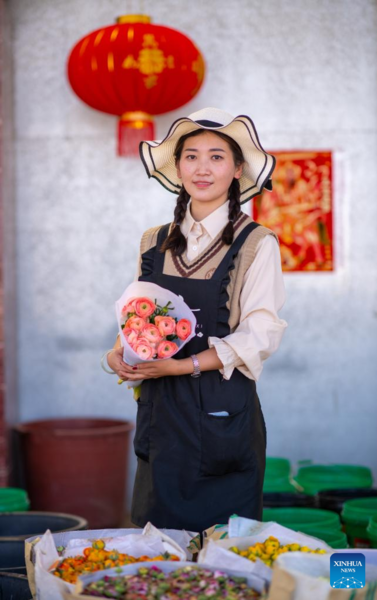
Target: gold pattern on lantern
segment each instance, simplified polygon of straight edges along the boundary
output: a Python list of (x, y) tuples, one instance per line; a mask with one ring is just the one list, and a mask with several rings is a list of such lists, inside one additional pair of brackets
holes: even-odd
[(158, 44), (153, 34), (145, 34), (143, 37), (142, 50), (140, 50), (138, 58), (140, 72), (144, 75), (153, 75), (157, 73), (161, 73), (165, 68), (166, 62), (166, 58), (162, 50), (159, 49)]
[(158, 44), (153, 34), (144, 34), (143, 39), (143, 44), (142, 44), (144, 48), (149, 47), (154, 48), (158, 48)]
[(112, 32), (110, 37), (110, 41), (112, 42), (115, 41), (119, 33), (119, 28), (115, 28)]
[(197, 58), (195, 61), (193, 61), (191, 69), (193, 72), (197, 74), (198, 80), (200, 83), (203, 79), (204, 75), (204, 62), (201, 56), (199, 54)]
[(166, 60), (166, 64), (167, 68), (172, 69), (176, 68), (175, 67), (175, 59), (173, 55), (169, 55)]
[(158, 79), (156, 75), (151, 75), (149, 76), (144, 78), (144, 83), (146, 88), (149, 89), (157, 85), (157, 81)]
[(89, 42), (89, 37), (86, 37), (81, 45), (79, 53), (80, 57), (82, 56), (86, 49)]
[(195, 61), (193, 61), (191, 71), (197, 74), (197, 83), (195, 87), (191, 90), (191, 96), (195, 96), (201, 86), (202, 81), (204, 77), (204, 62), (200, 54)]
[(144, 75), (150, 75), (160, 73), (165, 69), (166, 59), (163, 53), (160, 49), (148, 48), (143, 48), (139, 53), (139, 68), (140, 72)]
[(122, 63), (122, 68), (127, 69), (138, 69), (141, 74), (146, 76), (143, 80), (146, 88), (150, 89), (158, 83), (157, 75), (163, 72), (165, 68), (174, 69), (175, 67), (175, 60), (173, 55), (165, 56), (163, 52), (158, 46), (159, 46), (153, 34), (145, 34), (143, 37), (142, 48), (139, 52), (137, 58), (134, 55), (130, 54), (126, 56)]
[(114, 57), (113, 53), (109, 53), (108, 56), (107, 63), (109, 72), (110, 71), (114, 71)]
[(102, 29), (96, 36), (94, 43), (94, 46), (97, 46), (100, 42), (104, 34), (104, 32)]
[(122, 68), (127, 69), (138, 69), (138, 65), (139, 66), (137, 61), (134, 57), (133, 55), (129, 54), (124, 60), (122, 64)]
[(127, 32), (127, 38), (129, 42), (133, 41), (134, 37), (134, 28), (132, 27), (130, 27)]

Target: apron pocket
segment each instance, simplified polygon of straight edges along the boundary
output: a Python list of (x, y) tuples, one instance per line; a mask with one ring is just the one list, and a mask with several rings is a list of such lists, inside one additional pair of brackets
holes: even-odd
[(149, 449), (150, 427), (152, 412), (152, 402), (137, 401), (138, 408), (137, 409), (136, 430), (134, 438), (134, 450), (137, 457), (145, 461), (149, 462)]
[(252, 468), (252, 445), (249, 408), (248, 405), (242, 410), (228, 416), (216, 416), (201, 412), (201, 474), (208, 475), (220, 476), (228, 473), (244, 471)]

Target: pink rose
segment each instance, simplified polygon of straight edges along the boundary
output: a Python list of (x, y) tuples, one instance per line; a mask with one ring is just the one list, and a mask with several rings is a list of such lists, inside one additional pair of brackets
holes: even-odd
[(128, 344), (132, 347), (134, 343), (138, 338), (138, 334), (136, 330), (130, 328), (126, 328), (126, 326), (123, 330), (123, 334)]
[(157, 348), (157, 354), (158, 358), (168, 358), (172, 356), (178, 349), (178, 346), (174, 342), (165, 340), (167, 341), (164, 341), (160, 342)]
[(176, 322), (175, 321), (172, 317), (164, 316), (156, 316), (155, 319), (155, 323), (159, 330), (161, 335), (164, 337), (175, 333)]
[(142, 332), (140, 335), (139, 333), (138, 341), (145, 343), (146, 343), (151, 346), (153, 346), (153, 345), (147, 338), (143, 336)]
[(191, 324), (189, 320), (185, 319), (181, 319), (177, 322), (176, 327), (176, 333), (180, 340), (185, 340), (190, 336), (191, 332)]
[(126, 318), (128, 313), (134, 313), (136, 312), (135, 307), (135, 302), (137, 299), (138, 298), (134, 297), (128, 300), (128, 301), (123, 307), (121, 311), (121, 315), (125, 318)]
[(140, 317), (135, 315), (135, 316), (129, 318), (125, 324), (125, 328), (129, 328), (134, 330), (140, 333), (145, 326), (146, 322), (144, 319)]
[(151, 347), (153, 354), (152, 353), (152, 358), (157, 358), (157, 349), (156, 349), (158, 344), (157, 343), (149, 342), (150, 341), (143, 337), (139, 337), (137, 341), (133, 344), (133, 349), (135, 352), (135, 345), (139, 343), (139, 342)]
[(162, 337), (159, 330), (157, 326), (150, 323), (148, 323), (144, 328), (142, 331), (141, 335), (147, 339), (150, 343), (155, 344), (161, 341)]
[(143, 298), (137, 298), (135, 302), (135, 310), (138, 316), (145, 318), (149, 317), (156, 310), (156, 306), (150, 299), (146, 297), (141, 297)]
[(147, 340), (143, 339), (139, 339), (134, 345), (133, 348), (140, 358), (147, 360), (153, 358), (154, 352), (155, 354), (155, 349), (151, 346)]

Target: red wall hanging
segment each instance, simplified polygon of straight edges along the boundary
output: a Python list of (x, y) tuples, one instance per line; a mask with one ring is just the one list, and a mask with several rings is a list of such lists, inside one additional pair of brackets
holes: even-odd
[(70, 54), (67, 67), (69, 81), (74, 91), (80, 99), (93, 108), (119, 117), (118, 136), (118, 154), (122, 156), (138, 155), (139, 142), (146, 139), (154, 139), (153, 116), (174, 110), (185, 104), (195, 96), (203, 83), (205, 67), (203, 58), (199, 50), (190, 39), (179, 31), (163, 26), (151, 24), (151, 18), (145, 15), (127, 15), (118, 18), (116, 24), (99, 29), (88, 34), (75, 45)]
[(283, 271), (334, 271), (332, 179), (332, 153), (328, 151), (304, 151), (271, 152), (276, 158), (276, 166), (272, 175), (273, 191), (268, 193), (263, 190), (262, 194), (254, 199), (253, 210), (253, 219), (273, 230), (279, 236)]

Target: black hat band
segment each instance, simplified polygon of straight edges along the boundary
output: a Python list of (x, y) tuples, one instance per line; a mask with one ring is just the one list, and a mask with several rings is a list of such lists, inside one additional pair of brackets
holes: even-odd
[(207, 120), (197, 120), (196, 123), (205, 127), (223, 127), (223, 125), (222, 124)]

